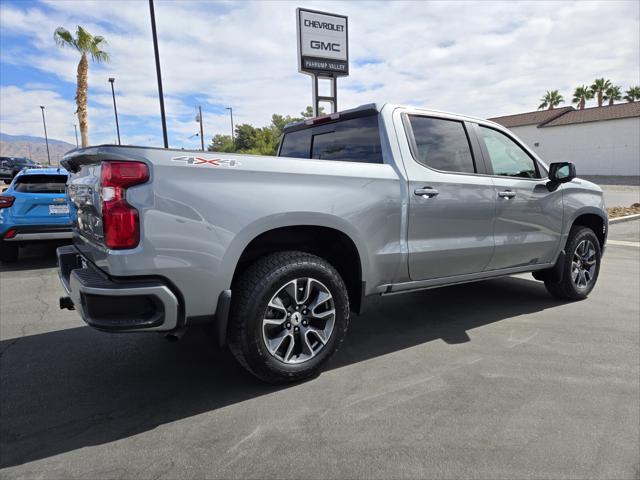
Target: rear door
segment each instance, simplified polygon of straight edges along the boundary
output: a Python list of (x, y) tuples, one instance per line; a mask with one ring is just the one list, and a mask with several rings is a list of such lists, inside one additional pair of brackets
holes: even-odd
[(486, 163), (495, 185), (496, 209), (496, 216), (494, 228), (495, 252), (488, 269), (492, 270), (547, 263), (553, 261), (561, 239), (563, 215), (563, 209), (561, 188), (551, 193), (546, 185), (548, 180), (544, 169), (516, 140), (500, 130), (477, 124), (476, 130)]
[(469, 125), (453, 118), (442, 118), (417, 114), (403, 114), (403, 124), (409, 140), (411, 157), (405, 164), (409, 180), (409, 220), (408, 229), (409, 271), (411, 280), (423, 280), (482, 272), (488, 264), (493, 253), (493, 223), (495, 207), (494, 185), (490, 177), (484, 176), (485, 170), (482, 156), (477, 145), (472, 143), (468, 133)]
[(63, 174), (21, 174), (15, 180), (12, 194), (15, 198), (14, 204), (12, 208), (12, 217), (17, 224), (35, 224), (39, 225), (70, 224), (69, 209), (65, 194), (67, 175)]

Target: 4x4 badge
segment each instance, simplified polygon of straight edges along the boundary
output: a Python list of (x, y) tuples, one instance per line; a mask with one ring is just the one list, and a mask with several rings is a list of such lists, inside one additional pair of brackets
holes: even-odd
[(241, 165), (241, 163), (234, 159), (206, 159), (201, 157), (187, 156), (180, 156), (178, 157), (174, 157), (170, 160), (177, 162), (181, 162), (193, 166), (205, 165), (218, 166), (236, 167)]

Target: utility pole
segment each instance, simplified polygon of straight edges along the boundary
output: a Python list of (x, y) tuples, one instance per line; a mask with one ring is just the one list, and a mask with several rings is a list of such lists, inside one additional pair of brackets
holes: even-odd
[(75, 134), (76, 144), (76, 148), (79, 148), (78, 139), (77, 127), (75, 123), (74, 125)]
[(204, 142), (203, 129), (203, 125), (202, 110), (200, 105), (199, 108), (199, 112), (197, 118), (199, 122), (200, 126), (200, 135), (202, 151), (205, 151)]
[(230, 111), (231, 127), (231, 131), (232, 141), (235, 147), (235, 139), (234, 126), (233, 115), (233, 111), (232, 107), (226, 107), (225, 109)]
[(50, 158), (50, 154), (49, 149), (47, 132), (46, 125), (44, 110), (45, 108), (44, 106), (40, 106), (42, 113), (43, 122), (45, 137), (47, 153), (48, 163), (49, 167), (51, 165)]
[(120, 134), (119, 129), (118, 116), (117, 112), (115, 94), (114, 90), (114, 86), (115, 78), (111, 77), (107, 80), (109, 81), (111, 85), (113, 102), (115, 118), (116, 126), (117, 131), (118, 145), (121, 145)]
[(168, 148), (168, 139), (166, 123), (165, 111), (163, 93), (161, 74), (160, 62), (157, 35), (153, 0), (149, 0), (149, 5), (151, 21), (152, 33), (154, 48), (155, 58), (157, 77), (159, 98), (161, 114), (161, 118), (163, 131), (164, 148)]

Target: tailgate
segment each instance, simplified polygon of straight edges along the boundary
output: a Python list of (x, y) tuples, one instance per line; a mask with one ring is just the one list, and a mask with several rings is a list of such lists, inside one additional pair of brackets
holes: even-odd
[(97, 263), (115, 250), (123, 251), (127, 250), (132, 251), (139, 245), (141, 238), (140, 213), (136, 207), (129, 202), (130, 191), (142, 187), (150, 180), (150, 169), (148, 164), (129, 148), (108, 146), (86, 149), (72, 152), (62, 162), (70, 173), (67, 188), (69, 199), (73, 206), (74, 243), (88, 258)]
[(19, 224), (39, 224), (43, 225), (54, 224), (70, 224), (69, 207), (66, 200), (65, 187), (67, 180), (67, 174), (38, 174), (30, 172), (17, 177), (13, 185), (15, 199), (12, 211), (13, 220)]
[(70, 166), (67, 168), (74, 168), (70, 172), (67, 186), (69, 198), (72, 203), (75, 207), (74, 226), (78, 234), (93, 243), (99, 245), (103, 245), (103, 231), (101, 210), (100, 179), (101, 164), (96, 155), (92, 160), (91, 157), (85, 158), (85, 161), (75, 167)]

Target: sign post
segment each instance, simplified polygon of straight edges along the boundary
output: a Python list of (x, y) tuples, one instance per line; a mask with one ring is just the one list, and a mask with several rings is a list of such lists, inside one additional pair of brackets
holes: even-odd
[[(331, 103), (332, 113), (337, 112), (337, 77), (349, 75), (348, 35), (348, 17), (340, 15), (300, 8), (296, 8), (297, 26), (298, 66), (299, 72), (312, 76), (313, 115), (318, 116), (321, 101)], [(319, 95), (319, 80), (330, 80), (330, 94), (326, 96)]]

